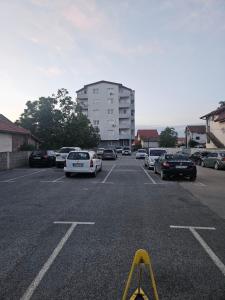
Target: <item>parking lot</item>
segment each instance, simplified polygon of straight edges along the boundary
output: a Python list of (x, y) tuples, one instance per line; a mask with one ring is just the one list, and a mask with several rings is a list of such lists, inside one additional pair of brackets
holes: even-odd
[(0, 299), (121, 299), (135, 251), (140, 248), (148, 250), (151, 256), (160, 300), (161, 299), (225, 299), (225, 171), (219, 171), (198, 167), (198, 176), (196, 182), (185, 180), (176, 180), (163, 181), (153, 171), (143, 168), (143, 160), (137, 160), (133, 157), (120, 157), (115, 161), (103, 161), (103, 170), (95, 178), (85, 175), (66, 178), (62, 169), (52, 168), (23, 168), (0, 172), (0, 235), (1, 239), (0, 256)]

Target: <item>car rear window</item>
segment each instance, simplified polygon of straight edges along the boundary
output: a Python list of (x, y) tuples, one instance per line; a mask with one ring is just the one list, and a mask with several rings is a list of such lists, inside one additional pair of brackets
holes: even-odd
[(113, 153), (115, 151), (111, 150), (104, 150), (104, 153)]
[(152, 156), (160, 156), (165, 153), (167, 152), (164, 150), (150, 150), (149, 155)]
[(207, 157), (217, 157), (218, 155), (218, 153), (209, 153)]
[(165, 159), (170, 160), (189, 160), (189, 157), (187, 155), (183, 155), (171, 154), (167, 154), (169, 155), (165, 155)]
[(69, 152), (74, 150), (74, 148), (61, 148), (59, 151), (59, 153), (69, 153)]
[(67, 159), (72, 160), (89, 160), (90, 158), (90, 156), (88, 152), (72, 152), (68, 155)]
[(130, 150), (130, 148), (128, 147), (124, 147), (123, 150)]
[(139, 149), (138, 152), (142, 153), (146, 153), (146, 150), (144, 149)]
[(35, 156), (38, 155), (45, 155), (46, 153), (46, 151), (44, 150), (36, 150), (38, 151), (33, 151), (31, 155)]

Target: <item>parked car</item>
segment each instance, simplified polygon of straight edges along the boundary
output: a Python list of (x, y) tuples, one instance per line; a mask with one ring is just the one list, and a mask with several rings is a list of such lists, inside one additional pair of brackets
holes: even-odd
[(190, 181), (196, 181), (197, 171), (195, 164), (188, 156), (177, 154), (167, 154), (165, 153), (157, 159), (155, 161), (154, 172), (160, 174), (162, 180), (172, 177), (180, 176), (184, 177), (188, 177)]
[(136, 153), (136, 159), (145, 159), (145, 157), (147, 154), (147, 153), (146, 149), (138, 149)]
[(110, 159), (116, 160), (117, 156), (115, 151), (112, 149), (105, 149), (103, 153), (102, 158), (103, 160)]
[(116, 147), (116, 152), (118, 153), (122, 153), (123, 148), (121, 146), (117, 146), (119, 147)]
[(96, 154), (97, 152), (97, 155), (100, 159), (102, 157), (104, 150), (104, 148), (98, 148)]
[(196, 151), (198, 152), (194, 152), (190, 157), (191, 160), (195, 162), (196, 165), (201, 165), (202, 161), (210, 152), (208, 151), (201, 151), (203, 152)]
[(66, 158), (68, 155), (70, 151), (78, 151), (82, 150), (78, 147), (62, 147), (56, 154), (56, 167), (63, 167), (65, 163), (66, 159)]
[(29, 166), (32, 167), (39, 166), (43, 166), (50, 167), (55, 165), (55, 152), (52, 150), (36, 150), (32, 152), (29, 157)]
[(131, 156), (131, 151), (130, 147), (125, 146), (124, 148), (123, 146), (122, 155), (127, 155)]
[(102, 160), (98, 158), (96, 153), (93, 151), (80, 150), (82, 151), (70, 151), (66, 159), (65, 168), (64, 166), (65, 177), (69, 177), (73, 174), (82, 173), (86, 173), (90, 174), (94, 177), (96, 177), (97, 173), (98, 172), (102, 170)]
[(159, 157), (165, 153), (166, 153), (166, 150), (162, 148), (149, 148), (147, 152), (147, 155), (145, 157), (145, 161), (144, 165), (149, 169), (153, 169), (155, 164), (155, 160), (159, 158)]
[(214, 168), (218, 170), (221, 169), (225, 169), (225, 151), (221, 151), (223, 152), (212, 152), (207, 155), (202, 161), (202, 164), (200, 164), (204, 167), (209, 167)]

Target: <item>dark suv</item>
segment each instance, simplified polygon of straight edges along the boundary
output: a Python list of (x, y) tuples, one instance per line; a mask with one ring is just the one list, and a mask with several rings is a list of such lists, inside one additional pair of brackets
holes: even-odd
[(103, 161), (104, 160), (108, 159), (112, 159), (115, 160), (117, 157), (117, 155), (114, 149), (104, 149), (102, 156)]
[(32, 152), (29, 158), (29, 165), (30, 167), (34, 167), (37, 166), (37, 167), (41, 166), (45, 166), (50, 167), (55, 165), (55, 152), (52, 150), (36, 150)]

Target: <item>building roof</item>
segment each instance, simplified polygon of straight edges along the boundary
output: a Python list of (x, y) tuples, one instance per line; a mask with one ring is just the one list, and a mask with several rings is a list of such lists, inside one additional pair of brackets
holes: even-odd
[(206, 118), (211, 116), (214, 115), (219, 115), (225, 113), (225, 105), (221, 107), (220, 107), (215, 110), (210, 112), (210, 113), (207, 114), (202, 116), (202, 117), (199, 118), (201, 119), (206, 119)]
[(138, 135), (141, 139), (146, 140), (154, 140), (159, 138), (158, 131), (155, 129), (141, 129), (137, 131), (137, 137)]
[(30, 131), (21, 127), (20, 127), (16, 125), (4, 116), (1, 113), (0, 115), (0, 132), (12, 133), (19, 134), (27, 135), (31, 135)]
[(188, 130), (193, 133), (204, 134), (206, 133), (206, 126), (204, 125), (189, 125), (186, 127), (186, 131)]
[(177, 142), (185, 142), (186, 140), (186, 138), (184, 137), (178, 137), (177, 140)]
[(86, 88), (89, 86), (98, 84), (103, 83), (107, 83), (117, 85), (120, 87), (122, 87), (131, 91), (133, 91), (133, 90), (125, 86), (124, 86), (120, 83), (113, 82), (102, 80), (99, 81), (85, 85), (84, 86), (84, 87), (76, 91), (76, 93), (77, 93)]

